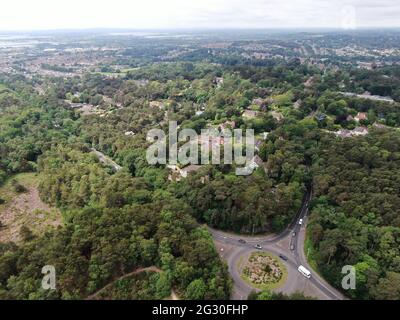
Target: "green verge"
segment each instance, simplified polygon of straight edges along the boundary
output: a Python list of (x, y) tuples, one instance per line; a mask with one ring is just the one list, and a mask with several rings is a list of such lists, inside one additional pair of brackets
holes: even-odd
[(276, 260), (277, 263), (279, 267), (282, 272), (282, 276), (280, 280), (277, 282), (263, 285), (259, 285), (252, 282), (247, 276), (243, 274), (242, 270), (244, 259), (245, 261), (244, 257), (241, 257), (238, 263), (238, 269), (240, 273), (242, 280), (246, 282), (246, 283), (255, 288), (262, 290), (273, 290), (279, 288), (284, 285), (286, 281), (288, 276), (288, 272), (286, 268), (279, 258), (272, 254), (265, 252), (261, 252), (253, 251), (249, 256), (249, 257), (254, 254), (262, 256), (267, 256), (275, 260)]
[(320, 275), (321, 273), (318, 267), (316, 256), (317, 252), (309, 235), (309, 227), (308, 229), (307, 227), (306, 232), (304, 247), (304, 253), (308, 263), (312, 268), (312, 269)]

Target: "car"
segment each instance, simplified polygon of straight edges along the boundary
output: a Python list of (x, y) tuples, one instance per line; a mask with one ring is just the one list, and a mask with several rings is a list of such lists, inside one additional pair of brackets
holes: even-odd
[(254, 247), (259, 250), (263, 249), (261, 248), (263, 247), (259, 244), (256, 244)]
[(238, 242), (244, 244), (246, 243), (246, 241), (242, 239), (239, 239)]
[(295, 237), (296, 236), (296, 232), (293, 232), (292, 235), (292, 237)]
[(291, 244), (290, 246), (290, 250), (293, 251), (294, 251), (295, 247), (294, 244)]
[(300, 219), (299, 221), (299, 225), (302, 225), (303, 223), (303, 219)]
[(288, 261), (288, 258), (285, 256), (281, 254), (282, 255), (279, 255), (280, 258), (285, 261)]

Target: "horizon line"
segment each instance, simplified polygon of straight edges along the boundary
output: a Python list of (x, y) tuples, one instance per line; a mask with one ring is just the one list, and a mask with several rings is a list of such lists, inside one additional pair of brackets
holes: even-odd
[(34, 29), (0, 29), (0, 33), (43, 33), (47, 32), (51, 33), (60, 32), (87, 32), (100, 31), (104, 32), (116, 31), (135, 32), (154, 31), (158, 32), (191, 31), (295, 31), (299, 32), (310, 31), (331, 31), (352, 32), (372, 30), (376, 31), (379, 30), (400, 30), (400, 26), (362, 26), (351, 29), (346, 29), (338, 27), (317, 27), (319, 26), (305, 27), (294, 26), (292, 27), (175, 27), (153, 28), (116, 27), (106, 27), (70, 28)]

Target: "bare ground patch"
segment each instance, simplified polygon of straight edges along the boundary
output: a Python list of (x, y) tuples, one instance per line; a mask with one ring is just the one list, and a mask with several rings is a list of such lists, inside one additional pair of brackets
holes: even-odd
[[(47, 205), (40, 199), (37, 184), (38, 183), (36, 175), (32, 173), (26, 173), (17, 175), (8, 181), (4, 186), (0, 188), (0, 197), (6, 202), (0, 206), (0, 220), (4, 226), (0, 228), (0, 242), (9, 242), (7, 241), (17, 242), (21, 240), (20, 232), (21, 226), (26, 226), (35, 234), (39, 234), (52, 227), (57, 227), (62, 225), (62, 218), (61, 214), (58, 210)], [(13, 178), (26, 188), (26, 192), (18, 193), (13, 190), (11, 181)]]

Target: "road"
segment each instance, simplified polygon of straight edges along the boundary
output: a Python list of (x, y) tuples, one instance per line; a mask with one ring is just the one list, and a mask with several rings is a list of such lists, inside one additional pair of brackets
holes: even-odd
[(110, 158), (105, 155), (101, 152), (93, 148), (91, 148), (91, 151), (96, 154), (97, 158), (98, 156), (99, 161), (106, 165), (111, 166), (116, 172), (122, 169), (122, 167), (120, 166)]
[[(258, 250), (254, 247), (257, 244), (262, 246), (261, 251), (269, 252), (277, 256), (284, 255), (288, 261), (281, 260), (288, 270), (288, 277), (286, 283), (280, 288), (276, 290), (287, 294), (293, 293), (299, 291), (322, 300), (342, 300), (346, 298), (343, 295), (330, 285), (315, 272), (308, 263), (304, 251), (304, 246), (310, 201), (312, 196), (311, 191), (309, 191), (305, 194), (302, 206), (295, 218), (285, 231), (277, 235), (251, 237), (235, 235), (219, 231), (209, 228), (221, 257), (227, 261), (229, 271), (234, 282), (234, 286), (232, 295), (232, 299), (237, 300), (247, 299), (248, 294), (254, 289), (241, 279), (238, 268), (239, 260), (247, 257), (253, 252)], [(306, 278), (296, 270), (302, 265), (311, 271), (312, 275), (310, 279)], [(298, 224), (301, 218), (303, 221), (302, 225)], [(243, 239), (245, 243), (238, 242)]]

